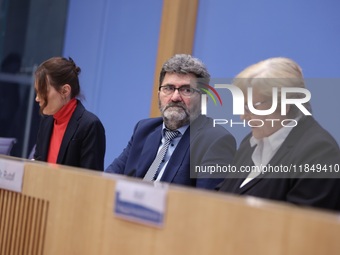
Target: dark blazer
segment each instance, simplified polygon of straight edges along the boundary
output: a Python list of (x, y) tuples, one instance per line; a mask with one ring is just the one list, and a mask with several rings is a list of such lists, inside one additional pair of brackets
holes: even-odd
[[(195, 173), (195, 166), (214, 165), (218, 164), (223, 165), (227, 165), (231, 163), (236, 149), (236, 142), (233, 136), (224, 128), (220, 126), (213, 127), (212, 119), (202, 115), (197, 118), (186, 131), (183, 135), (171, 157), (161, 178), (162, 182), (172, 183), (208, 189), (212, 189), (224, 179), (218, 178), (210, 178), (214, 175), (208, 175), (199, 173)], [(132, 137), (127, 146), (118, 158), (116, 158), (110, 166), (104, 171), (111, 173), (121, 174), (143, 178), (155, 158), (160, 145), (163, 120), (162, 118), (153, 118), (139, 121), (135, 127)], [(192, 171), (190, 177), (190, 166)]]
[[(288, 173), (270, 173), (262, 174), (240, 188), (241, 184), (247, 175), (246, 173), (240, 178), (228, 178), (218, 187), (221, 191), (243, 195), (247, 195), (264, 198), (290, 202), (296, 204), (338, 210), (340, 210), (340, 173), (330, 173), (330, 165), (333, 167), (339, 167), (340, 161), (340, 153), (338, 145), (331, 135), (318, 124), (313, 118), (309, 116), (301, 119), (296, 127), (294, 127), (277, 152), (267, 165), (276, 166), (289, 166), (296, 167), (296, 173), (292, 170)], [(250, 166), (254, 165), (251, 158), (252, 153), (255, 147), (251, 149), (249, 141), (251, 135), (248, 135), (242, 142), (239, 149), (236, 154), (233, 164), (239, 169), (243, 166)], [(310, 170), (320, 164), (325, 167), (323, 171), (319, 172)], [(299, 171), (299, 165), (305, 170)]]
[[(80, 101), (78, 101), (76, 108), (69, 122), (64, 135), (61, 145), (57, 160), (58, 164), (66, 165), (90, 169), (103, 171), (104, 167), (104, 160), (106, 145), (105, 130), (100, 120), (92, 113), (86, 110)], [(54, 122), (53, 116), (43, 116), (41, 120), (37, 138), (36, 147), (34, 157), (35, 160), (46, 161)]]

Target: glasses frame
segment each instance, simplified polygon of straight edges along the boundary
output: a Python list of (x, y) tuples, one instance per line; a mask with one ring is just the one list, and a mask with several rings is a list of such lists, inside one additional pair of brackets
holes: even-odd
[[(168, 85), (163, 85), (159, 87), (159, 91), (160, 91), (166, 95), (169, 96), (174, 94), (176, 90), (177, 90), (180, 95), (184, 97), (190, 97), (196, 92), (200, 94), (201, 94), (201, 91), (195, 88), (193, 88), (189, 85), (183, 85), (177, 88), (176, 89), (175, 85), (171, 85), (167, 84)], [(175, 89), (170, 93), (168, 94), (161, 90), (166, 87)], [(182, 90), (180, 89), (188, 89), (188, 87), (191, 91), (191, 94), (189, 95), (184, 95)]]
[[(253, 107), (258, 110), (259, 109), (255, 108), (265, 103), (267, 103), (271, 101), (269, 100), (264, 100), (266, 101), (255, 102), (257, 103), (253, 104)], [(251, 113), (250, 112), (249, 107), (248, 108), (248, 103), (246, 103), (245, 105), (244, 103), (244, 108), (245, 112)]]

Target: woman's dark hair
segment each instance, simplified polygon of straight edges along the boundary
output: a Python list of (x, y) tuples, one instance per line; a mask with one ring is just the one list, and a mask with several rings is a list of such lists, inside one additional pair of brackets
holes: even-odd
[(48, 83), (56, 89), (56, 91), (60, 92), (63, 85), (69, 84), (71, 88), (71, 98), (77, 97), (80, 93), (80, 87), (78, 75), (80, 74), (81, 70), (75, 63), (72, 58), (52, 57), (39, 65), (35, 72), (35, 80), (37, 91), (40, 97), (44, 100), (44, 104), (41, 108), (45, 108), (48, 103), (47, 98), (47, 85)]

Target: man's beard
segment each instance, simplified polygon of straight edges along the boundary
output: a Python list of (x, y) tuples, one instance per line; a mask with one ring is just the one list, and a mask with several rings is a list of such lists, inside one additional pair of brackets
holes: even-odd
[(171, 130), (175, 130), (185, 125), (189, 124), (192, 117), (196, 118), (199, 114), (193, 114), (196, 116), (192, 116), (186, 107), (182, 102), (178, 102), (180, 103), (171, 103), (167, 105), (162, 107), (163, 106), (159, 105), (160, 110), (162, 114), (165, 125), (165, 126)]

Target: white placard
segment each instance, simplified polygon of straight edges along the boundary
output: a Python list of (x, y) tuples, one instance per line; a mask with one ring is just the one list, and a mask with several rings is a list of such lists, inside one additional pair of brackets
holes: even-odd
[(22, 162), (0, 158), (0, 188), (17, 192), (21, 192), (22, 191), (22, 187), (24, 170), (24, 162)]
[(148, 184), (134, 182), (123, 180), (118, 180), (116, 186), (115, 199), (114, 208), (113, 209), (116, 216), (121, 218), (140, 223), (159, 227), (163, 225), (164, 221), (164, 217), (166, 204), (166, 200), (168, 188), (168, 185), (162, 185), (152, 186)]

